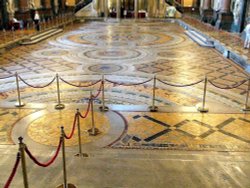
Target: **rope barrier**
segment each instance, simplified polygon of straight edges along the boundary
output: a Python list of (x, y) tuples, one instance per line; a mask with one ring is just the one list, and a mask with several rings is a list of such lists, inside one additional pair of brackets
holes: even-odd
[(180, 85), (176, 84), (168, 83), (157, 78), (158, 81), (164, 84), (175, 87), (186, 87), (195, 85), (200, 83), (204, 81), (204, 79), (198, 81), (193, 83), (184, 85)]
[(34, 86), (25, 81), (22, 77), (18, 76), (20, 80), (30, 87), (35, 88), (44, 88), (50, 85), (55, 81), (56, 77), (55, 77), (47, 84), (43, 86)]
[(0, 79), (5, 79), (10, 78), (16, 75), (8, 75), (10, 76), (0, 77)]
[(18, 165), (19, 167), (20, 159), (20, 152), (17, 153), (16, 161), (13, 168), (11, 173), (9, 177), (4, 186), (4, 188), (8, 188), (10, 185), (17, 171)]
[(76, 122), (78, 114), (76, 113), (75, 115), (73, 124), (71, 132), (69, 136), (68, 137), (65, 133), (64, 137), (67, 139), (71, 139), (73, 136), (75, 129)]
[(102, 81), (100, 86), (98, 90), (98, 93), (94, 96), (95, 95), (90, 96), (93, 98), (91, 99), (96, 99), (100, 94), (101, 93), (103, 84), (104, 84), (103, 81)]
[(47, 167), (49, 166), (54, 162), (58, 155), (61, 147), (62, 145), (62, 141), (60, 138), (60, 141), (54, 156), (47, 162), (46, 163), (42, 163), (37, 160), (31, 153), (27, 147), (26, 145), (25, 150), (25, 151), (33, 162), (39, 166), (43, 167)]
[(85, 87), (89, 87), (95, 85), (101, 81), (102, 80), (99, 80), (95, 82), (85, 86), (77, 85), (76, 85), (65, 80), (61, 77), (59, 77), (63, 82), (74, 87), (79, 87), (77, 88)]
[(91, 99), (89, 99), (87, 110), (85, 114), (83, 116), (79, 111), (79, 116), (83, 119), (87, 117), (90, 110), (90, 105), (91, 107), (90, 102)]
[(128, 86), (132, 86), (141, 85), (149, 82), (153, 80), (152, 77), (151, 79), (144, 81), (144, 82), (132, 84), (133, 83), (129, 84), (125, 84), (113, 81), (109, 80), (110, 79), (105, 79), (106, 81), (117, 85)]
[(215, 84), (211, 81), (209, 79), (209, 83), (215, 87), (221, 89), (225, 89), (225, 90), (238, 88), (239, 87), (244, 84), (244, 83), (248, 81), (249, 80), (244, 80), (238, 84), (234, 86), (221, 87)]

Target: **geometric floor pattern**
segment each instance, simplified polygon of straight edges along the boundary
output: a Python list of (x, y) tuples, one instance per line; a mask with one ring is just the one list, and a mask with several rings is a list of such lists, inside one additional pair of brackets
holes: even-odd
[[(156, 74), (163, 79), (175, 84), (188, 84), (204, 78), (206, 74), (208, 79), (217, 85), (223, 87), (234, 86), (246, 79), (247, 75), (244, 71), (229, 60), (221, 55), (214, 49), (208, 49), (199, 46), (186, 36), (182, 27), (175, 23), (159, 22), (154, 22), (146, 21), (134, 23), (125, 20), (120, 23), (94, 22), (73, 26), (71, 31), (66, 31), (61, 35), (49, 40), (35, 45), (27, 46), (19, 46), (3, 54), (0, 58), (0, 77), (9, 75), (17, 72), (32, 83), (48, 83), (45, 78), (51, 77), (57, 73), (73, 77), (80, 74), (95, 75), (108, 74), (125, 75), (125, 79), (121, 81), (127, 81), (126, 75), (136, 75), (135, 82), (141, 77), (151, 78)], [(194, 86), (195, 89), (187, 93), (170, 88), (166, 89), (166, 95), (162, 91), (158, 100), (162, 100), (162, 104), (173, 103), (183, 101), (181, 105), (186, 104), (186, 101), (201, 102), (202, 92), (202, 86)], [(215, 97), (208, 94), (208, 98), (215, 100), (219, 103), (225, 99), (232, 103), (238, 103), (235, 105), (229, 105), (239, 108), (244, 102), (247, 85), (246, 83), (236, 89), (228, 90), (219, 90), (209, 86), (208, 91), (217, 96)], [(1, 80), (0, 84), (3, 89), (1, 96), (7, 99), (9, 95), (4, 92), (16, 92), (14, 79), (8, 79), (7, 81)], [(113, 93), (110, 98), (111, 103), (117, 101), (118, 104), (133, 104), (134, 100), (130, 98), (123, 100), (127, 94), (118, 96)], [(138, 105), (144, 101), (148, 105), (148, 99), (135, 92), (138, 99)], [(47, 94), (54, 93), (50, 89), (43, 91)], [(181, 96), (177, 100), (170, 95)], [(40, 80), (36, 79), (34, 82), (34, 78), (39, 76)], [(119, 81), (117, 77), (111, 77)], [(118, 87), (116, 91), (121, 91)], [(189, 94), (194, 94), (191, 98)]]
[(238, 114), (211, 114), (189, 113), (156, 113), (122, 112), (122, 115), (126, 118), (127, 124), (127, 128), (126, 132), (120, 140), (109, 146), (116, 148), (161, 149), (172, 149), (195, 150), (229, 151), (250, 151), (250, 138), (249, 134), (250, 130), (250, 115)]
[[(75, 111), (63, 110), (65, 111), (58, 111), (51, 113), (46, 114), (43, 116), (38, 118), (30, 123), (27, 131), (30, 138), (37, 143), (49, 146), (58, 146), (58, 139), (60, 136), (60, 127), (64, 125), (65, 134), (68, 135), (71, 133), (73, 121), (74, 119)], [(99, 130), (97, 136), (90, 136), (88, 131), (92, 128), (91, 116), (89, 116), (84, 120), (80, 118), (81, 136), (81, 143), (84, 144), (91, 142), (98, 139), (107, 133), (110, 127), (109, 124), (109, 120), (102, 114), (98, 112), (94, 112), (95, 123), (95, 127)], [(72, 139), (66, 140), (65, 145), (68, 146), (74, 146), (78, 144), (78, 134), (77, 123)], [(80, 113), (85, 114), (85, 111)]]
[[(155, 74), (163, 81), (178, 85), (189, 84), (204, 79), (205, 75), (216, 85), (222, 87), (232, 87), (247, 79), (248, 75), (244, 70), (223, 56), (214, 49), (203, 48), (195, 43), (184, 34), (184, 29), (176, 23), (145, 21), (132, 22), (124, 20), (119, 23), (101, 22), (93, 22), (74, 25), (63, 33), (38, 44), (27, 46), (18, 46), (6, 52), (0, 56), (0, 77), (11, 75), (16, 72), (29, 83), (35, 85), (43, 85), (47, 83), (58, 73), (66, 80), (77, 85), (90, 83), (100, 79), (103, 73), (107, 79), (121, 83), (138, 83), (153, 78)], [(222, 110), (222, 114), (170, 113), (162, 113), (122, 112), (129, 123), (125, 135), (111, 147), (136, 148), (178, 148), (200, 150), (231, 150), (244, 151), (249, 149), (249, 116), (244, 114), (227, 114)], [(193, 107), (202, 102), (204, 82), (191, 87), (177, 88), (156, 82), (156, 106), (187, 107)], [(153, 80), (146, 84), (137, 86), (123, 86), (105, 82), (105, 104), (134, 105), (152, 105), (152, 92)], [(244, 103), (246, 94), (247, 82), (237, 88), (229, 90), (221, 90), (208, 84), (207, 102), (223, 109), (236, 109), (239, 113)], [(51, 128), (49, 122), (60, 119), (57, 115), (53, 116), (43, 116), (51, 120), (46, 122), (45, 118), (38, 119), (33, 122), (28, 130), (28, 134), (35, 142), (39, 142), (45, 145), (56, 145), (52, 138), (57, 137), (58, 124)], [(38, 109), (2, 109), (0, 131), (1, 136), (0, 144), (9, 144), (13, 143), (10, 138), (11, 130), (15, 122)], [(57, 102), (56, 83), (43, 89), (33, 89), (20, 82), (22, 100), (27, 103), (42, 103), (49, 104)], [(90, 89), (95, 91), (99, 88), (99, 84), (89, 88), (74, 88), (60, 82), (61, 96), (63, 104), (76, 103), (87, 103)], [(0, 81), (1, 92), (0, 97), (1, 102), (16, 102), (16, 88), (15, 77)], [(40, 123), (51, 129), (48, 135), (45, 130), (37, 131)], [(106, 122), (106, 117), (98, 116), (98, 120)], [(94, 102), (100, 104), (102, 98), (98, 98)], [(64, 121), (71, 125), (70, 120), (65, 117)], [(67, 144), (76, 146), (76, 140)], [(104, 135), (109, 130), (102, 130)], [(87, 137), (82, 139), (91, 142)], [(48, 136), (45, 140), (43, 135)]]

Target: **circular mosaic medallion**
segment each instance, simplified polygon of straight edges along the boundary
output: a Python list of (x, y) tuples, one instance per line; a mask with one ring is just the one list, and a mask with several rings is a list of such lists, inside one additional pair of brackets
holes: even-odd
[(135, 50), (129, 50), (111, 49), (99, 49), (97, 50), (93, 50), (85, 52), (84, 53), (83, 55), (87, 57), (92, 59), (107, 60), (116, 60), (133, 59), (138, 57), (142, 54), (139, 51)]
[(43, 50), (45, 51), (41, 51), (40, 54), (44, 56), (61, 56), (69, 54), (68, 53), (68, 51), (62, 50)]
[(128, 41), (140, 41), (144, 39), (144, 36), (140, 34), (139, 35), (134, 33), (133, 34), (129, 33), (117, 32), (113, 32), (115, 33), (104, 35), (100, 35), (96, 37), (100, 40), (107, 41), (105, 42), (110, 41), (123, 41), (121, 42)]
[[(66, 135), (69, 135), (71, 133), (73, 121), (74, 121), (75, 111), (59, 111), (57, 112), (49, 113), (37, 119), (30, 124), (28, 128), (28, 136), (33, 140), (38, 143), (45, 145), (53, 146), (57, 146), (59, 142), (60, 132), (60, 128), (63, 124), (65, 131)], [(80, 119), (81, 127), (81, 133), (82, 143), (88, 143), (94, 141), (98, 139), (108, 132), (110, 126), (108, 118), (101, 113), (95, 111), (94, 115), (95, 119), (95, 127), (99, 130), (99, 134), (95, 136), (89, 136), (88, 130), (92, 128), (91, 127), (92, 123), (90, 114), (85, 120)], [(73, 137), (65, 142), (66, 146), (73, 146), (78, 144), (78, 139), (77, 134), (78, 136), (77, 126), (76, 128)], [(86, 113), (82, 112), (84, 114)]]
[(103, 64), (99, 65), (100, 64), (96, 65), (95, 65), (88, 67), (89, 70), (93, 72), (104, 74), (112, 73), (117, 72), (123, 70), (123, 67), (119, 65), (109, 64)]
[(165, 50), (164, 52), (160, 52), (157, 54), (161, 57), (171, 59), (193, 59), (194, 57), (194, 53), (189, 52), (185, 51), (178, 51), (178, 53), (175, 51)]

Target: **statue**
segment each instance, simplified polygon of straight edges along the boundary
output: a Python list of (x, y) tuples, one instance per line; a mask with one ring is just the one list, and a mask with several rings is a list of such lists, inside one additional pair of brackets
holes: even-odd
[(244, 43), (244, 47), (245, 49), (249, 49), (250, 45), (250, 22), (248, 22), (248, 23), (244, 30), (246, 34), (245, 42)]
[(168, 6), (166, 10), (167, 16), (168, 17), (173, 17), (171, 18), (175, 17), (176, 9), (174, 6)]
[(217, 12), (219, 12), (221, 8), (221, 0), (214, 0), (214, 10)]
[(29, 0), (28, 4), (29, 2), (29, 8), (32, 9), (36, 9), (34, 0)]
[(92, 9), (95, 11), (97, 11), (98, 7), (98, 3), (97, 0), (93, 0), (92, 3)]
[(14, 15), (15, 11), (15, 7), (14, 6), (13, 0), (8, 0), (6, 3), (7, 11), (9, 14)]
[(236, 0), (234, 4), (233, 11), (232, 10), (234, 17), (234, 24), (237, 25), (239, 24), (241, 14), (243, 2), (242, 0)]

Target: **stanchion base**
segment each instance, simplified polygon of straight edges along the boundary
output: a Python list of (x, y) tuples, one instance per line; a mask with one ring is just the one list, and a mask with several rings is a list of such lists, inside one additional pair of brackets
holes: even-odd
[(101, 106), (99, 107), (100, 111), (106, 112), (110, 110), (109, 109), (107, 106), (102, 107), (104, 106)]
[(15, 103), (16, 108), (17, 107), (22, 107), (26, 105), (22, 102), (20, 103), (19, 102)]
[(156, 106), (150, 106), (149, 108), (150, 112), (157, 112), (158, 111), (158, 107)]
[(208, 108), (206, 108), (198, 107), (198, 111), (202, 113), (207, 113), (209, 111)]
[(95, 136), (99, 134), (100, 134), (100, 133), (99, 129), (95, 128), (93, 133), (92, 128), (88, 130), (89, 135), (91, 136)]
[(63, 104), (57, 104), (56, 106), (55, 104), (55, 109), (60, 110), (60, 109), (64, 109), (65, 107), (65, 105)]
[[(76, 186), (70, 183), (66, 184), (69, 185), (66, 187), (71, 188), (76, 188)], [(56, 187), (57, 188), (64, 188), (65, 187), (64, 184), (62, 184)]]
[(88, 157), (90, 156), (86, 153), (78, 153), (74, 155), (77, 157)]

